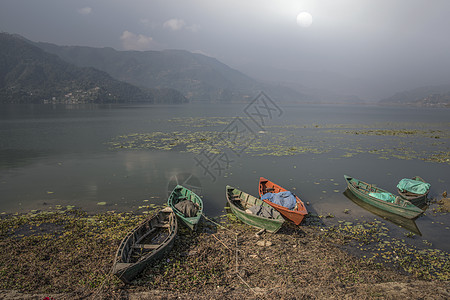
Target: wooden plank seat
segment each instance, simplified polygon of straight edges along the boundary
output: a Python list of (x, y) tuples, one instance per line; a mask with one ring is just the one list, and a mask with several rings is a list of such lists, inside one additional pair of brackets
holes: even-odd
[(162, 245), (158, 244), (135, 244), (131, 247), (137, 249), (147, 249), (152, 250), (157, 248)]

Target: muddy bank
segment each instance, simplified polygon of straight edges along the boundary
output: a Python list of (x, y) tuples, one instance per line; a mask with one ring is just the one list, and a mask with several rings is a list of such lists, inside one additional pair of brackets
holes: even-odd
[[(173, 299), (179, 297), (186, 299), (209, 299), (213, 298), (230, 299), (242, 298), (249, 299), (340, 299), (344, 298), (367, 299), (399, 299), (403, 298), (450, 299), (450, 273), (449, 254), (435, 249), (415, 249), (390, 239), (388, 234), (382, 230), (383, 223), (346, 224), (330, 227), (324, 226), (319, 217), (308, 217), (302, 226), (287, 225), (275, 234), (256, 235), (257, 230), (225, 217), (213, 219), (216, 223), (206, 220), (200, 226), (198, 232), (192, 233), (181, 227), (173, 249), (165, 260), (151, 266), (129, 286), (109, 274), (115, 252), (121, 238), (145, 216), (128, 213), (110, 213), (89, 215), (81, 211), (71, 209), (58, 212), (37, 212), (21, 215), (3, 215), (0, 220), (0, 299), (42, 299), (49, 296), (58, 299)], [(353, 251), (359, 247), (364, 250)]]

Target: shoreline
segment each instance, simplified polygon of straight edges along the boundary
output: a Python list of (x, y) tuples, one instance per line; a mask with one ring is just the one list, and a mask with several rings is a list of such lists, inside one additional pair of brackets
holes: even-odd
[(25, 299), (42, 299), (46, 297), (62, 299), (143, 299), (147, 297), (158, 299), (173, 299), (180, 297), (187, 299), (234, 298), (258, 299), (263, 298), (313, 298), (324, 299), (348, 297), (362, 299), (382, 298), (389, 299), (431, 297), (435, 299), (447, 299), (450, 295), (450, 254), (436, 249), (413, 249), (400, 240), (391, 238), (381, 222), (366, 222), (325, 226), (318, 216), (308, 216), (300, 226), (287, 224), (276, 234), (255, 235), (258, 230), (225, 216), (213, 219), (220, 227), (204, 218), (197, 232), (190, 232), (185, 228), (181, 227), (172, 250), (165, 260), (148, 268), (130, 285), (125, 285), (109, 274), (116, 249), (123, 236), (146, 216), (129, 213), (107, 213), (92, 215), (72, 209), (59, 212), (39, 212), (4, 216), (0, 218), (1, 229), (0, 234), (1, 255), (0, 264), (0, 299), (20, 298)]

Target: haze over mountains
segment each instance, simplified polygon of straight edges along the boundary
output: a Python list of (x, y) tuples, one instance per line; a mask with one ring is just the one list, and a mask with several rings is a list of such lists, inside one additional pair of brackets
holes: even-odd
[(450, 84), (445, 85), (429, 86), (420, 87), (415, 89), (399, 92), (390, 97), (381, 100), (380, 103), (393, 105), (400, 104), (409, 104), (417, 106), (429, 106), (450, 107)]
[(143, 89), (115, 79), (103, 71), (90, 67), (83, 68), (77, 67), (61, 59), (57, 56), (46, 52), (20, 37), (0, 32), (0, 103), (44, 103), (48, 102), (69, 103), (120, 103), (124, 102), (177, 103), (186, 102), (186, 98), (176, 90), (166, 88), (162, 89)]
[[(366, 93), (369, 84), (361, 79), (344, 77), (334, 73), (280, 70), (254, 66), (245, 69), (252, 77), (230, 67), (211, 57), (182, 50), (144, 51), (118, 51), (112, 48), (99, 48), (76, 46), (60, 46), (48, 43), (32, 42), (20, 36), (0, 33), (0, 92), (1, 102), (71, 102), (129, 102), (144, 101), (152, 103), (213, 102), (223, 103), (249, 101), (262, 90), (278, 101), (296, 103), (310, 102), (317, 103), (357, 103), (372, 102), (359, 95)], [(410, 104), (422, 106), (448, 106), (450, 102), (450, 85), (420, 87), (412, 90), (399, 92), (379, 102), (383, 104)]]
[(47, 43), (35, 43), (41, 48), (46, 51), (57, 55), (67, 61), (81, 67), (92, 67), (106, 72), (115, 78), (135, 85), (150, 88), (168, 87), (181, 91), (190, 101), (201, 102), (232, 102), (252, 99), (259, 91), (263, 90), (279, 101), (286, 101), (299, 102), (311, 100), (311, 96), (305, 95), (290, 88), (258, 81), (238, 71), (233, 69), (214, 58), (203, 55), (182, 50), (142, 51), (118, 51), (111, 48), (100, 48), (73, 46), (59, 46)]

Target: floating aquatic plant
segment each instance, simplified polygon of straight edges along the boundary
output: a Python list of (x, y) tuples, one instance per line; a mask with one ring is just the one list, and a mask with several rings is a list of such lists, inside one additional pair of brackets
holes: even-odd
[[(402, 239), (390, 237), (388, 228), (380, 221), (356, 223), (339, 221), (337, 225), (326, 228), (324, 236), (332, 237), (341, 241), (342, 245), (352, 245), (362, 253), (365, 253), (365, 259), (374, 263), (382, 261), (385, 264), (391, 264), (399, 266), (405, 271), (420, 278), (430, 280), (436, 279), (441, 280), (450, 280), (450, 254), (444, 251), (437, 249), (420, 249), (407, 243)], [(423, 240), (424, 244), (429, 247), (433, 246), (428, 241)], [(412, 238), (417, 235), (410, 233), (405, 236)], [(356, 241), (356, 245), (351, 243)]]
[[(318, 124), (271, 126), (267, 126), (261, 131), (256, 132), (249, 131), (235, 140), (237, 132), (227, 132), (223, 131), (234, 118), (215, 117), (211, 118), (175, 118), (168, 121), (184, 130), (166, 132), (132, 133), (114, 138), (109, 144), (110, 148), (116, 150), (139, 150), (176, 151), (195, 153), (205, 153), (218, 154), (228, 151), (233, 151), (254, 156), (295, 156), (305, 154), (313, 154), (317, 155), (328, 153), (329, 158), (351, 158), (363, 154), (375, 155), (379, 159), (423, 160), (433, 162), (450, 164), (450, 157), (449, 144), (450, 132), (448, 124), (379, 123), (370, 125), (352, 124)], [(438, 138), (439, 142), (429, 142)], [(209, 130), (199, 130), (203, 127)]]

